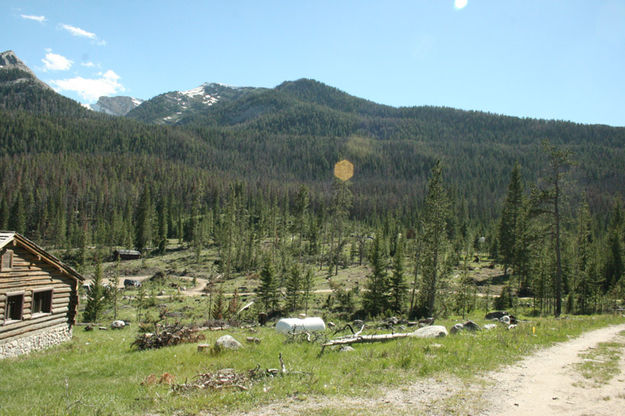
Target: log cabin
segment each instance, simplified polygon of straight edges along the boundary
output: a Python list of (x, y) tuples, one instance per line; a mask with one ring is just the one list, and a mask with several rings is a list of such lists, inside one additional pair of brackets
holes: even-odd
[(73, 269), (19, 233), (0, 231), (0, 359), (24, 354), (58, 344), (71, 339), (73, 325), (75, 324), (78, 302), (78, 287), (84, 278)]

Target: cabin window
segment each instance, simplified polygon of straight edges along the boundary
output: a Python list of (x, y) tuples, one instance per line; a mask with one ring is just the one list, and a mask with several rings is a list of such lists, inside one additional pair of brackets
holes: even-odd
[(33, 314), (40, 313), (52, 313), (52, 289), (34, 292), (33, 295), (32, 312)]
[(13, 250), (6, 250), (2, 255), (0, 263), (0, 271), (9, 271), (12, 269), (13, 265)]
[(21, 320), (23, 315), (23, 311), (24, 295), (22, 294), (17, 294), (13, 295), (8, 295), (7, 298), (5, 317), (8, 320)]

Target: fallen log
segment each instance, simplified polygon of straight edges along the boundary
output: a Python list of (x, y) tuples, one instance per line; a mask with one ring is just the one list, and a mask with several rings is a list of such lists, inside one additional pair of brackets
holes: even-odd
[(350, 345), (356, 343), (363, 343), (378, 342), (402, 338), (409, 337), (416, 337), (427, 338), (444, 336), (448, 335), (447, 330), (441, 326), (433, 326), (421, 328), (413, 332), (403, 333), (378, 334), (372, 335), (360, 335), (365, 326), (354, 335), (342, 337), (325, 342), (322, 346), (319, 356), (323, 354), (325, 348), (327, 347), (339, 345)]
[(406, 333), (379, 334), (373, 335), (359, 335), (362, 330), (353, 336), (344, 337), (332, 340), (330, 340), (322, 345), (322, 348), (319, 355), (322, 355), (326, 347), (329, 347), (339, 345), (350, 345), (356, 343), (363, 343), (380, 342), (389, 340), (414, 336), (414, 332)]

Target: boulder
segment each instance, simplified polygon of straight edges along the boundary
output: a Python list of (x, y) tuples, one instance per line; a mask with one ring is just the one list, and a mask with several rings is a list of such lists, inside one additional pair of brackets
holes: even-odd
[(485, 330), (491, 330), (496, 328), (498, 326), (495, 324), (485, 324), (484, 327)]
[(339, 350), (339, 352), (351, 352), (356, 350), (352, 347), (348, 345), (344, 345), (346, 346), (342, 346)]
[(443, 337), (449, 334), (447, 330), (444, 326), (438, 325), (434, 325), (432, 326), (428, 326), (420, 328), (411, 335), (416, 337), (423, 338), (430, 338)]
[(490, 312), (485, 315), (485, 319), (489, 320), (494, 319), (501, 319), (503, 316), (508, 315), (508, 312), (504, 311), (492, 311), (494, 312)]
[(508, 330), (512, 330), (516, 328), (517, 328), (517, 324), (512, 324), (507, 327)]
[(225, 335), (216, 340), (215, 344), (216, 348), (220, 349), (237, 350), (241, 348), (242, 344), (236, 340), (236, 339), (229, 335)]
[(126, 325), (125, 321), (121, 320), (116, 320), (112, 322), (111, 327), (114, 329), (121, 329), (125, 327)]
[(477, 331), (481, 330), (481, 327), (476, 323), (470, 320), (463, 324), (463, 329), (471, 331)]
[(462, 331), (464, 328), (463, 324), (459, 323), (456, 324), (450, 328), (450, 334), (455, 334)]

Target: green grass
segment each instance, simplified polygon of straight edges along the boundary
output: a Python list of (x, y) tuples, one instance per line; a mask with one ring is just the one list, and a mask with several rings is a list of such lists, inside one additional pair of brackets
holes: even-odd
[[(0, 361), (0, 415), (34, 414), (57, 415), (116, 415), (158, 413), (196, 414), (203, 410), (224, 414), (230, 409), (243, 410), (286, 397), (304, 398), (312, 396), (372, 395), (380, 388), (405, 384), (417, 378), (450, 375), (468, 379), (477, 374), (514, 361), (536, 349), (590, 329), (621, 321), (608, 315), (560, 320), (546, 318), (523, 324), (511, 332), (502, 328), (429, 340), (409, 338), (382, 343), (354, 345), (356, 351), (349, 353), (328, 350), (319, 358), (320, 344), (286, 342), (286, 337), (269, 328), (255, 330), (243, 329), (206, 333), (208, 344), (227, 332), (244, 343), (246, 336), (255, 336), (262, 340), (261, 344), (245, 344), (241, 351), (229, 351), (216, 355), (197, 352), (196, 343), (146, 351), (134, 351), (129, 347), (135, 336), (134, 329), (85, 332), (77, 326), (72, 342), (24, 357)], [(140, 385), (151, 373), (159, 377), (166, 372), (172, 374), (178, 383), (193, 379), (198, 373), (226, 368), (247, 371), (259, 364), (264, 368), (279, 368), (278, 352), (282, 352), (287, 369), (304, 373), (264, 379), (256, 383), (247, 391), (199, 391), (186, 394), (172, 394), (166, 385)], [(442, 321), (448, 328), (455, 320)], [(532, 335), (532, 326), (536, 327), (536, 334)], [(442, 346), (433, 348), (433, 342)]]

